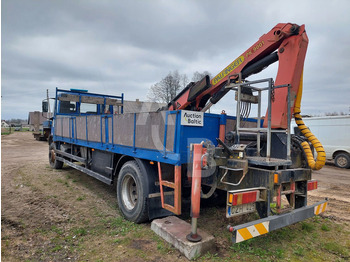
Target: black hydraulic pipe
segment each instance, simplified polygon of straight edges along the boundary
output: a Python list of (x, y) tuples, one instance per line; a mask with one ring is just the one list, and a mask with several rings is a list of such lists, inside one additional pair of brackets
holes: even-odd
[(258, 61), (244, 68), (241, 73), (242, 73), (242, 79), (244, 79), (253, 74), (254, 74), (258, 73), (271, 64), (277, 61), (278, 61), (278, 56), (277, 52), (274, 52)]
[(221, 88), (218, 92), (214, 94), (210, 100), (210, 101), (212, 104), (216, 104), (221, 98), (227, 94), (227, 92), (231, 91), (230, 90), (225, 88), (225, 86)]
[[(242, 79), (244, 79), (253, 74), (255, 74), (261, 71), (268, 66), (273, 63), (277, 61), (278, 61), (278, 56), (277, 52), (274, 52), (258, 61), (244, 68), (241, 73), (242, 75)], [(223, 86), (218, 92), (214, 94), (210, 100), (211, 104), (216, 104), (221, 98), (227, 94), (230, 90), (225, 88), (225, 86)]]
[[(243, 141), (257, 141), (257, 134), (251, 133), (240, 133), (240, 140)], [(236, 139), (236, 135), (235, 131), (230, 131), (225, 135), (226, 140), (231, 141), (235, 141)], [(266, 141), (266, 135), (267, 134), (263, 133), (259, 135), (261, 136), (260, 137), (261, 141)]]

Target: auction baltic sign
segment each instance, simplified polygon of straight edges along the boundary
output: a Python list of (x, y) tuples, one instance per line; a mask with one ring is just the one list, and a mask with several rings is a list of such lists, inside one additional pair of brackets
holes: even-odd
[(182, 110), (181, 113), (181, 125), (192, 126), (203, 126), (204, 122), (204, 113), (202, 112), (197, 112)]

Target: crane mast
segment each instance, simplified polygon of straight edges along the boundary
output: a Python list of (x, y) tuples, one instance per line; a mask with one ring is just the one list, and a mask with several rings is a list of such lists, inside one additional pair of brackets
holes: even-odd
[[(230, 83), (244, 80), (251, 75), (259, 72), (274, 62), (279, 61), (278, 71), (275, 81), (275, 85), (291, 85), (292, 111), (295, 103), (294, 99), (298, 93), (301, 76), (308, 43), (308, 39), (304, 25), (299, 26), (295, 24), (287, 23), (279, 23), (266, 34), (262, 35), (255, 43), (214, 77), (210, 81), (208, 75), (196, 83), (191, 83), (167, 105), (167, 110), (180, 110), (184, 109), (196, 111), (205, 111), (212, 105), (217, 103), (229, 90), (225, 88)], [(284, 89), (275, 90), (274, 99), (272, 103), (272, 120), (271, 118), (272, 128), (277, 129), (287, 127), (287, 91)]]

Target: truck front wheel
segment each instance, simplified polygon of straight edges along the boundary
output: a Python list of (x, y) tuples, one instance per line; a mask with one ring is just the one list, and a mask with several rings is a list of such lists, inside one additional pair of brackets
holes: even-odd
[(49, 162), (51, 167), (55, 169), (61, 169), (63, 166), (63, 162), (56, 159), (56, 154), (55, 152), (56, 146), (54, 142), (52, 142), (49, 147)]
[(127, 161), (122, 167), (118, 176), (117, 185), (117, 199), (119, 208), (125, 218), (131, 221), (138, 223), (144, 222), (148, 220), (147, 198), (148, 194), (148, 183), (140, 169), (136, 161)]
[(350, 156), (348, 154), (344, 153), (340, 153), (336, 155), (335, 160), (335, 164), (337, 167), (344, 168), (349, 168), (350, 166)]

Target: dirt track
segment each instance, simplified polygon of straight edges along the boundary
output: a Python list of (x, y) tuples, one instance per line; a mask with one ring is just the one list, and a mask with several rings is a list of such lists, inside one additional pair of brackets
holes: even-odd
[[(6, 244), (2, 241), (2, 256), (13, 261), (23, 261), (23, 258), (27, 258), (31, 261), (52, 261), (52, 256), (46, 257), (45, 253), (55, 253), (53, 261), (71, 260), (77, 260), (72, 254), (77, 252), (76, 248), (79, 246), (79, 240), (77, 236), (87, 232), (78, 233), (82, 229), (86, 229), (85, 225), (90, 223), (97, 224), (101, 217), (105, 218), (119, 216), (115, 206), (111, 208), (111, 203), (115, 203), (114, 192), (112, 188), (78, 172), (67, 167), (61, 170), (52, 170), (48, 162), (48, 142), (40, 142), (35, 140), (30, 132), (17, 132), (7, 136), (2, 136), (1, 147), (2, 164), (1, 169), (1, 209), (2, 231), (2, 240), (9, 240)], [(58, 236), (62, 236), (62, 232), (71, 232), (72, 235), (63, 236), (67, 241), (57, 243)], [(91, 212), (95, 214), (91, 219), (87, 219)], [(81, 253), (80, 258), (85, 256)]]
[[(46, 142), (36, 142), (30, 132), (17, 132), (11, 135), (2, 136), (1, 149), (1, 180), (2, 198), (1, 212), (3, 241), (7, 239), (12, 243), (2, 243), (3, 250), (2, 255), (6, 257), (8, 261), (19, 261), (23, 258), (34, 258), (34, 261), (51, 261), (44, 255), (47, 250), (58, 250), (54, 261), (71, 260), (86, 260), (95, 261), (89, 253), (89, 259), (84, 256), (85, 254), (76, 255), (79, 250), (79, 241), (77, 236), (86, 234), (79, 228), (72, 228), (72, 221), (82, 227), (91, 223), (105, 223), (109, 218), (119, 216), (116, 207), (116, 201), (113, 189), (79, 172), (67, 167), (63, 171), (53, 170), (49, 167), (47, 158), (48, 146)], [(339, 169), (333, 166), (326, 166), (320, 171), (314, 172), (313, 178), (319, 181), (318, 190), (310, 192), (310, 203), (325, 197), (330, 199), (328, 211), (324, 215), (339, 221), (350, 221), (350, 170)], [(73, 236), (67, 235), (67, 241), (72, 247), (66, 246), (69, 244), (55, 243), (53, 232), (59, 234), (59, 228), (68, 232), (74, 232)], [(137, 250), (149, 249), (147, 250), (158, 249), (151, 242), (138, 240), (140, 242), (132, 242), (130, 246), (135, 245)], [(120, 260), (127, 259), (132, 261), (122, 246), (112, 252)], [(95, 248), (103, 250), (105, 239), (97, 239), (90, 243), (91, 249)], [(169, 262), (174, 260), (174, 254), (168, 258)], [(183, 257), (176, 255), (176, 260), (183, 260)], [(164, 255), (162, 259), (166, 260), (168, 255)]]
[(332, 165), (327, 165), (320, 170), (313, 172), (313, 179), (318, 180), (318, 189), (313, 191), (309, 191), (309, 200), (314, 201), (328, 197), (329, 199), (328, 210), (325, 215), (325, 216), (334, 218), (342, 220), (350, 221), (350, 169), (343, 169), (336, 167)]

